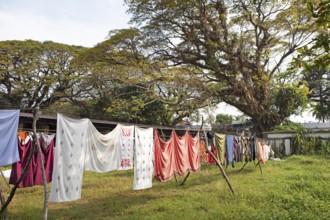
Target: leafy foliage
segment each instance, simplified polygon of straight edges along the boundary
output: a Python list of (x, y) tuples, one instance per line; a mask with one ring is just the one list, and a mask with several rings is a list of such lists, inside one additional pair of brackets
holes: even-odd
[(216, 123), (225, 124), (229, 124), (233, 121), (233, 117), (231, 115), (225, 114), (217, 114), (216, 117)]
[(84, 48), (71, 46), (50, 42), (41, 43), (36, 41), (29, 40), (27, 41), (6, 41), (0, 42), (0, 95), (2, 98), (0, 101), (1, 105), (6, 105), (10, 104), (9, 108), (34, 108), (38, 106), (43, 109), (62, 99), (67, 99), (79, 95), (81, 91), (77, 85), (78, 80), (82, 73), (78, 69), (72, 62), (74, 57)]
[(125, 0), (133, 16), (132, 21), (141, 27), (146, 40), (145, 44), (153, 59), (165, 60), (169, 65), (194, 67), (200, 71), (195, 72), (203, 82), (190, 89), (197, 90), (201, 84), (210, 90), (208, 98), (210, 102), (223, 101), (235, 107), (252, 118), (254, 124), (257, 130), (266, 131), (278, 124), (284, 119), (292, 114), (299, 112), (305, 104), (307, 93), (303, 83), (293, 85), (292, 75), (282, 78), (285, 68), (285, 61), (294, 55), (295, 51), (306, 44), (308, 39), (313, 35), (316, 28), (303, 4), (296, 1), (247, 1), (243, 0), (231, 1), (216, 0), (212, 1), (174, 0), (158, 0), (154, 1), (136, 0)]

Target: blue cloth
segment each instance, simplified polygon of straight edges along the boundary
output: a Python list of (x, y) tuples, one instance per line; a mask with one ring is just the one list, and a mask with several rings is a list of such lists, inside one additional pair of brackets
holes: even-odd
[(229, 163), (232, 163), (233, 168), (234, 166), (233, 154), (234, 146), (234, 136), (230, 135), (226, 135), (226, 144), (227, 142), (226, 150), (227, 160), (227, 164), (226, 164), (228, 167)]
[(15, 163), (16, 162), (20, 160), (19, 156), (18, 147), (18, 135), (17, 137), (18, 128), (19, 116), (20, 110), (0, 110), (0, 167)]

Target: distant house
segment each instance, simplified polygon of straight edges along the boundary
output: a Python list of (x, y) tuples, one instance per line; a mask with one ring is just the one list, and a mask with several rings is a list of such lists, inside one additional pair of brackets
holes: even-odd
[(330, 123), (302, 123), (301, 125), (307, 130), (311, 132), (329, 131), (330, 133)]

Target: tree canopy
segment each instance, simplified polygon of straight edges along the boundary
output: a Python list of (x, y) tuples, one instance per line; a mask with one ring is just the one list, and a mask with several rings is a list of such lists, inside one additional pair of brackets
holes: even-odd
[(307, 101), (308, 89), (304, 84), (292, 80), (292, 76), (286, 70), (286, 65), (298, 49), (305, 45), (317, 29), (304, 4), (299, 4), (299, 1), (246, 0), (227, 1), (223, 0), (155, 0), (151, 1), (141, 0), (125, 0), (132, 15), (131, 22), (141, 27), (149, 52), (153, 59), (166, 60), (168, 65), (177, 66), (192, 66), (200, 71), (195, 73), (203, 77), (203, 80), (212, 91), (212, 99), (216, 98), (233, 106), (252, 118), (254, 124), (258, 131), (265, 131), (278, 124), (290, 115), (300, 111)]
[(62, 99), (72, 99), (72, 97), (80, 96), (81, 91), (77, 85), (79, 77), (82, 73), (72, 63), (73, 59), (82, 48), (80, 47), (70, 46), (52, 42), (46, 42), (42, 43), (35, 41), (29, 40), (25, 41), (0, 41), (0, 102), (3, 107), (12, 108), (30, 109), (38, 107), (43, 108), (47, 107)]

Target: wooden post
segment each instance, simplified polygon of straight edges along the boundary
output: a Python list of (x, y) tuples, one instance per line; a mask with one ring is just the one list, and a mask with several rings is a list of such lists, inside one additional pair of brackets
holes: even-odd
[(33, 139), (34, 143), (37, 147), (39, 159), (41, 164), (42, 175), (42, 179), (44, 187), (44, 199), (43, 216), (43, 220), (47, 220), (48, 210), (48, 189), (45, 171), (44, 162), (42, 155), (42, 151), (40, 145), (37, 135), (37, 128), (36, 123), (38, 119), (38, 115), (39, 107), (36, 107), (36, 109), (34, 109), (33, 116), (33, 134), (34, 138)]
[(262, 176), (262, 169), (260, 163), (260, 161), (259, 160), (257, 164), (255, 165), (260, 167), (259, 168)]
[(182, 183), (180, 184), (181, 186), (185, 184), (186, 181), (190, 174), (190, 171), (188, 171), (188, 172)]
[[(207, 151), (216, 162), (219, 168), (222, 175), (226, 181), (229, 187), (232, 192), (233, 194), (234, 192), (234, 191), (225, 173), (225, 171), (224, 171), (222, 166), (219, 161), (211, 151), (206, 147), (206, 149)], [(203, 116), (202, 119), (202, 124), (200, 130), (200, 131), (204, 130), (203, 131), (205, 138), (206, 142), (206, 146), (208, 146), (208, 144), (206, 134), (204, 129), (203, 128)]]
[(238, 173), (243, 170), (243, 169), (247, 164), (249, 162), (245, 162), (245, 163), (241, 169), (236, 172)]
[(1, 174), (9, 189), (11, 189), (11, 188), (4, 175), (2, 171), (0, 169)]

